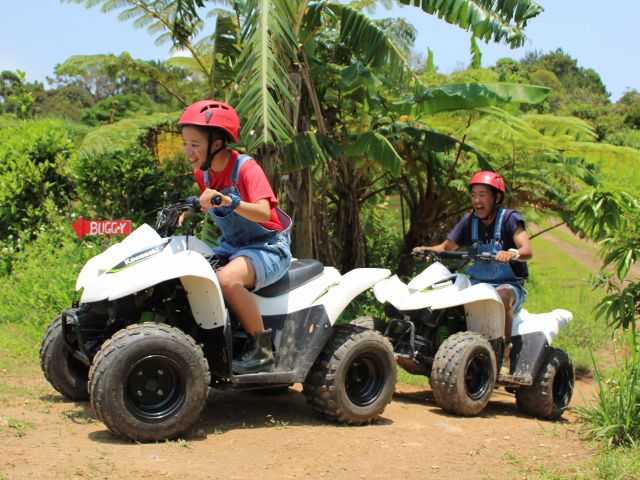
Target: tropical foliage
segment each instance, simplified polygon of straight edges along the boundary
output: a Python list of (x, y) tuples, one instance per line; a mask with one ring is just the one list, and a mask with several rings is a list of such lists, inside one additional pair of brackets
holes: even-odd
[(640, 232), (640, 213), (638, 198), (623, 192), (592, 190), (579, 194), (573, 199), (576, 213), (574, 227), (601, 243), (600, 253), (603, 259), (603, 268), (595, 286), (605, 289), (607, 293), (599, 304), (596, 314), (616, 331), (628, 331), (628, 356), (624, 357), (615, 370), (606, 375), (596, 368), (598, 395), (596, 404), (578, 410), (580, 414), (588, 423), (587, 432), (594, 437), (604, 439), (611, 444), (636, 445), (640, 437), (640, 425), (637, 420), (640, 416), (640, 346), (637, 335), (637, 321), (640, 316), (640, 278), (629, 273), (640, 257), (640, 242), (637, 237)]

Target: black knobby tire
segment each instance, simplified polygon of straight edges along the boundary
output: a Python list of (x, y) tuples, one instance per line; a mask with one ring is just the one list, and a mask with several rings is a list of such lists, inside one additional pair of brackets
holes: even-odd
[(62, 327), (62, 320), (60, 316), (55, 318), (47, 328), (41, 342), (40, 351), (40, 365), (46, 379), (53, 387), (57, 391), (66, 398), (73, 401), (85, 401), (89, 399), (88, 382), (89, 367), (73, 356), (71, 351), (65, 342)]
[(442, 343), (437, 352), (434, 361), (430, 381), (436, 401), (440, 407), (449, 412), (466, 416), (476, 415), (484, 409), (488, 402), (493, 390), (496, 379), (496, 363), (495, 354), (486, 338), (475, 332), (465, 331), (450, 336)]
[(305, 380), (303, 392), (314, 411), (326, 418), (342, 423), (357, 425), (370, 423), (381, 414), (386, 406), (390, 402), (395, 389), (397, 375), (393, 350), (389, 341), (378, 332), (368, 329), (351, 325), (335, 326), (333, 334), (316, 360)]
[(383, 319), (376, 317), (366, 316), (362, 316), (364, 317), (359, 317), (351, 321), (350, 324), (355, 326), (377, 331), (383, 334), (386, 329), (387, 324)]
[(573, 364), (568, 354), (559, 349), (551, 348), (547, 359), (542, 365), (533, 385), (529, 387), (521, 387), (516, 389), (516, 402), (519, 409), (526, 413), (538, 418), (550, 420), (559, 419), (568, 406), (572, 396), (575, 380), (575, 374)]
[(118, 332), (105, 342), (96, 356), (89, 374), (90, 383), (91, 404), (99, 418), (115, 434), (139, 441), (152, 441), (173, 438), (187, 430), (199, 417), (206, 404), (210, 375), (208, 364), (201, 349), (192, 338), (178, 329), (162, 324), (144, 323), (130, 326)]

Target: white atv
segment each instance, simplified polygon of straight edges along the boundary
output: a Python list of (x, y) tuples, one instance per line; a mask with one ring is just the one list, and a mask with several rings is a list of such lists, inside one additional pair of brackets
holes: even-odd
[(365, 424), (376, 418), (390, 401), (395, 388), (396, 372), (393, 350), (389, 341), (377, 332), (351, 325), (334, 325), (342, 311), (359, 294), (391, 274), (387, 269), (355, 269), (343, 275), (315, 260), (294, 260), (287, 274), (277, 282), (254, 293), (266, 327), (274, 330), (275, 365), (270, 372), (237, 375), (231, 372), (232, 359), (241, 355), (249, 340), (232, 312), (226, 308), (215, 271), (217, 259), (208, 245), (194, 236), (173, 236), (180, 212), (200, 210), (196, 197), (165, 207), (159, 214), (156, 229), (144, 224), (122, 241), (87, 262), (77, 278), (76, 289), (83, 289), (80, 303), (65, 311), (50, 324), (42, 341), (40, 353), (42, 368), (47, 379), (58, 392), (72, 400), (89, 399), (95, 412), (110, 430), (119, 435), (140, 441), (158, 440), (178, 436), (197, 421), (205, 406), (209, 388), (230, 389), (285, 389), (293, 383), (302, 382), (309, 403), (316, 412), (330, 419), (347, 424)]
[[(471, 261), (495, 261), (495, 256), (485, 253), (479, 255), (472, 252), (450, 252), (436, 253), (425, 251), (413, 256), (431, 256), (435, 262), (405, 285), (396, 275), (376, 284), (373, 289), (377, 300), (384, 304), (386, 320), (365, 317), (354, 320), (353, 324), (374, 329), (388, 337), (393, 345), (398, 365), (410, 373), (428, 376), (438, 405), (447, 411), (461, 415), (475, 415), (481, 412), (487, 404), (495, 385), (501, 385), (515, 392), (518, 407), (527, 414), (546, 419), (558, 419), (571, 401), (574, 383), (574, 367), (568, 354), (550, 346), (560, 329), (573, 318), (570, 312), (559, 309), (543, 314), (531, 314), (524, 310), (514, 317), (509, 371), (501, 371), (505, 346), (504, 335), (504, 308), (500, 297), (494, 288), (487, 284), (472, 285), (467, 275), (455, 272)], [(451, 270), (439, 262), (439, 258), (461, 259)]]

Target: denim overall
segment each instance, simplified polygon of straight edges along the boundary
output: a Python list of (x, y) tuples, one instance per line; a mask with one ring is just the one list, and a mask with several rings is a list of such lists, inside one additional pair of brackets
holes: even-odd
[[(470, 276), (471, 284), (485, 283), (490, 284), (496, 288), (501, 285), (511, 285), (514, 291), (516, 297), (513, 307), (515, 314), (519, 311), (527, 296), (527, 292), (524, 286), (524, 280), (515, 275), (510, 265), (506, 263), (492, 261), (490, 262), (476, 262), (465, 271)], [(475, 213), (471, 215), (471, 234), (472, 246), (477, 249), (478, 254), (486, 252), (490, 253), (494, 255), (503, 250), (503, 246), (501, 238), (501, 228), (505, 213), (505, 209), (501, 208), (497, 212), (493, 237), (489, 242), (480, 242), (478, 232), (479, 220)]]
[[(256, 272), (256, 283), (253, 290), (258, 290), (263, 287), (273, 283), (282, 277), (286, 272), (291, 262), (290, 241), (289, 236), (292, 223), (291, 218), (284, 212), (277, 207), (276, 211), (279, 219), (285, 229), (284, 231), (275, 230), (268, 230), (258, 223), (247, 219), (225, 206), (220, 206), (207, 209), (210, 215), (222, 232), (218, 246), (213, 249), (216, 255), (229, 258), (229, 260), (242, 256), (249, 258)], [(232, 186), (224, 189), (220, 192), (225, 195), (234, 194), (242, 198), (237, 186), (241, 165), (252, 158), (244, 154), (237, 157), (231, 176)], [(209, 186), (209, 171), (204, 171), (204, 185)]]

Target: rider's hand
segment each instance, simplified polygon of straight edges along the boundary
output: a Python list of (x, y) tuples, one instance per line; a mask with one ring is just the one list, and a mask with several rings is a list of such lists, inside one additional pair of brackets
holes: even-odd
[(412, 254), (417, 255), (422, 255), (423, 259), (427, 262), (430, 262), (433, 258), (425, 253), (430, 250), (427, 247), (423, 246), (417, 246), (419, 247), (414, 247), (412, 250)]
[(177, 226), (180, 227), (183, 225), (186, 218), (192, 212), (185, 211), (181, 213), (178, 219), (178, 221)]
[(497, 251), (495, 258), (496, 262), (507, 263), (509, 263), (515, 260), (515, 256), (512, 252), (504, 251), (499, 251), (498, 253)]
[(221, 193), (214, 189), (207, 188), (201, 195), (199, 199), (200, 204), (204, 209), (217, 206), (213, 202), (214, 198), (220, 196), (224, 198)]

